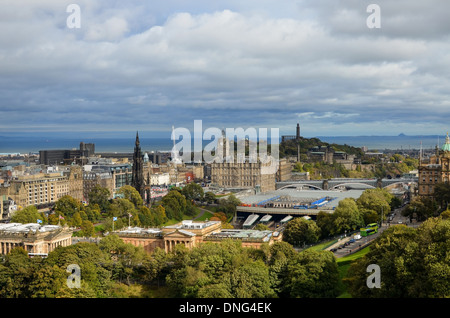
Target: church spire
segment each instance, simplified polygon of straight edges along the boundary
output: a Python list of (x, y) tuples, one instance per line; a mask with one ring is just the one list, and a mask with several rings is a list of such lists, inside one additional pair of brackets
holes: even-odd
[(135, 146), (140, 146), (140, 142), (139, 138), (138, 131), (136, 133), (136, 137)]
[(137, 131), (133, 158), (132, 181), (132, 186), (139, 192), (142, 198), (144, 198), (144, 186), (143, 163), (143, 157), (140, 145), (140, 142), (138, 133)]

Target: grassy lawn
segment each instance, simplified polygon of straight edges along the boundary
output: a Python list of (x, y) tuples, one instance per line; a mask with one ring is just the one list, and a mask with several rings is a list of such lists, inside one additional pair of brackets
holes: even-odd
[[(161, 226), (168, 226), (176, 224), (182, 222), (179, 220), (175, 219), (171, 219), (169, 220)], [(189, 216), (183, 215), (183, 220), (188, 220), (192, 219), (192, 216)]]
[(104, 230), (104, 224), (98, 224), (100, 225), (96, 225), (94, 228), (95, 232), (98, 233), (104, 232), (105, 228)]
[(206, 219), (210, 219), (213, 215), (214, 214), (210, 212), (206, 212), (206, 210), (203, 215), (195, 220), (198, 221), (205, 221)]
[(336, 260), (338, 265), (339, 274), (341, 281), (341, 294), (337, 297), (340, 298), (351, 298), (351, 296), (348, 292), (346, 287), (344, 283), (342, 283), (342, 279), (346, 277), (352, 262), (362, 257), (370, 251), (370, 246), (369, 246), (355, 253), (341, 258), (337, 258)]
[(218, 194), (215, 195), (217, 199), (218, 198), (222, 198), (230, 195), (232, 194), (230, 193), (226, 194), (222, 194), (216, 195)]
[(370, 246), (367, 246), (359, 251), (344, 257), (340, 258), (337, 259), (337, 263), (344, 263), (348, 262), (349, 263), (352, 261), (364, 256), (366, 254), (370, 251)]
[(317, 251), (323, 250), (337, 242), (339, 240), (335, 239), (337, 240), (333, 240), (329, 241), (319, 244), (313, 246), (307, 249)]

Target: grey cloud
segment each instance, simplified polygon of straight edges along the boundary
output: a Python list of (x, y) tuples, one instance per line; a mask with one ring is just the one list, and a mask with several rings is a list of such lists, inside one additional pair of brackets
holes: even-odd
[[(285, 130), (304, 119), (305, 129), (327, 131), (354, 132), (360, 129), (378, 129), (382, 123), (392, 125), (393, 129), (420, 120), (439, 123), (433, 127), (447, 125), (443, 115), (447, 115), (449, 78), (446, 69), (450, 66), (449, 45), (443, 38), (448, 26), (436, 9), (414, 1), (380, 2), (382, 10), (382, 32), (372, 32), (366, 28), (366, 3), (359, 1), (300, 1), (296, 12), (295, 5), (266, 0), (258, 7), (256, 2), (217, 2), (213, 4), (200, 1), (189, 5), (173, 0), (155, 7), (134, 0), (130, 3), (82, 0), (82, 28), (76, 31), (65, 28), (65, 4), (46, 1), (43, 5), (29, 2), (23, 11), (11, 9), (17, 6), (12, 0), (7, 3), (7, 12), (19, 18), (1, 20), (0, 45), (0, 116), (11, 116), (4, 129), (12, 129), (42, 126), (54, 129), (120, 129), (142, 127), (150, 131), (199, 119), (215, 125), (279, 125)], [(423, 24), (436, 16), (435, 26), (417, 33), (407, 30), (407, 20), (419, 17), (422, 9)], [(22, 118), (21, 114), (28, 111), (33, 113), (33, 119)], [(3, 30), (16, 30), (17, 37), (12, 36)]]

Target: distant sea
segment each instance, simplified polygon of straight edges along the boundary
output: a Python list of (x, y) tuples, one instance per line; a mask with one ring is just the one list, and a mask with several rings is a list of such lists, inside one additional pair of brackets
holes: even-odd
[[(76, 139), (72, 138), (53, 136), (54, 137), (13, 136), (0, 136), (0, 154), (11, 153), (37, 153), (41, 150), (62, 149), (79, 149), (80, 142), (90, 143), (94, 143), (96, 153), (109, 152), (128, 153), (133, 152), (135, 139), (134, 138), (80, 138)], [(393, 150), (400, 149), (406, 150), (411, 149), (419, 149), (421, 141), (423, 149), (433, 149), (437, 144), (442, 145), (445, 141), (445, 136), (430, 135), (424, 136), (414, 136), (401, 135), (397, 136), (318, 136), (317, 138), (327, 143), (346, 144), (350, 146), (359, 147), (366, 146), (370, 150), (380, 150), (389, 149)], [(141, 147), (143, 151), (171, 151), (174, 142), (169, 138), (146, 138), (140, 137)], [(204, 141), (204, 146), (211, 141)]]
[(422, 149), (434, 149), (437, 145), (442, 146), (445, 142), (445, 136), (431, 135), (420, 135), (412, 136), (401, 134), (397, 136), (340, 136), (332, 137), (328, 136), (316, 137), (323, 141), (332, 144), (332, 143), (339, 144), (346, 144), (350, 146), (359, 147), (367, 146), (369, 150), (378, 150), (380, 151), (386, 149), (393, 150), (404, 149), (402, 150), (416, 149), (420, 149), (422, 142)]

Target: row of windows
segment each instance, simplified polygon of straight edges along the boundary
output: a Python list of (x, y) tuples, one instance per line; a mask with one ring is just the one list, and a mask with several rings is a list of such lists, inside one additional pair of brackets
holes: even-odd
[(232, 182), (222, 182), (222, 186), (251, 186), (255, 185), (251, 182), (243, 182), (240, 184)]
[[(223, 180), (229, 180), (238, 178), (236, 176), (228, 175), (224, 175), (219, 177)], [(242, 180), (253, 180), (257, 178), (257, 176), (243, 176), (238, 179)]]
[[(434, 182), (438, 182), (438, 178), (436, 177), (435, 176)], [(433, 178), (429, 178), (429, 182), (433, 182)], [(426, 179), (424, 178), (421, 180), (424, 182), (426, 182)]]

